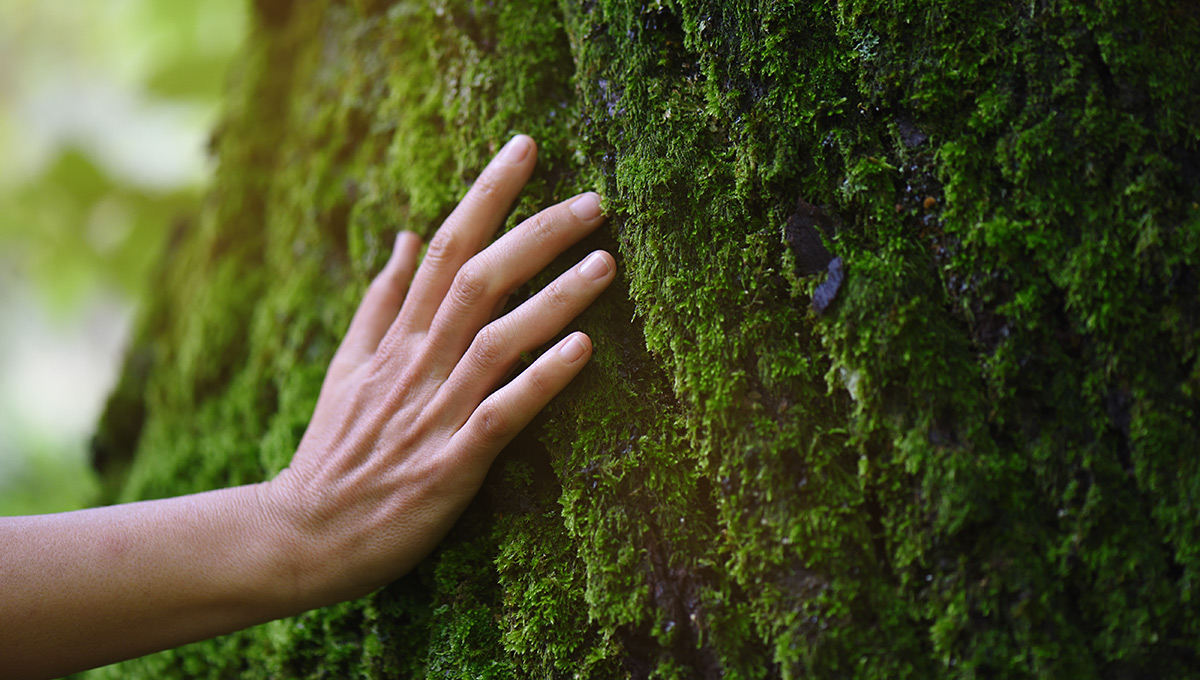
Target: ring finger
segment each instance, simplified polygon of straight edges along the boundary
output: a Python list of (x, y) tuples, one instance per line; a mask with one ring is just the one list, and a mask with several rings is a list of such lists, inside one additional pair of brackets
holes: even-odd
[(461, 419), (456, 425), (461, 425), (481, 401), (491, 392), (517, 360), (522, 352), (531, 350), (549, 341), (599, 296), (615, 276), (615, 263), (611, 255), (603, 251), (595, 251), (579, 264), (563, 274), (513, 311), (483, 327), (476, 335), (470, 346), (439, 391), (439, 398), (452, 398), (461, 405), (457, 410)]

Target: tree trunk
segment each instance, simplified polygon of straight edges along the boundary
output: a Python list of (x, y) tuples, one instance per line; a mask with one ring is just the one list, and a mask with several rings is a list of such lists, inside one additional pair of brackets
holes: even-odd
[(517, 294), (523, 299), (592, 247), (618, 254), (619, 281), (576, 325), (596, 339), (594, 363), (498, 460), (480, 496), (440, 548), (413, 574), (367, 598), (97, 672), (122, 677), (490, 677), (669, 678), (1184, 677), (1200, 665), (1200, 443), (1198, 439), (1200, 307), (1200, 10), (1186, 2), (725, 2), (718, 0), (538, 2), (257, 0), (257, 25), (234, 73), (213, 147), (220, 169), (201, 214), (174, 236), (124, 377), (96, 437), (96, 456), (122, 502), (267, 479), (287, 464), (309, 419), (326, 366), (369, 279), (383, 264), (399, 228), (431, 235), (492, 153), (516, 131), (540, 142), (539, 167), (508, 225), (575, 191), (600, 190), (611, 217), (607, 227)]

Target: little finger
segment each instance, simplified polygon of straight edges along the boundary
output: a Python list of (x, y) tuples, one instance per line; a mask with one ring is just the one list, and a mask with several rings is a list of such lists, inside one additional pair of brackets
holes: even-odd
[(466, 457), (471, 461), (489, 465), (496, 453), (530, 422), (583, 368), (592, 352), (591, 341), (585, 333), (576, 332), (569, 335), (540, 357), (514, 380), (492, 394), (477, 407), (463, 426), (451, 439), (451, 451)]

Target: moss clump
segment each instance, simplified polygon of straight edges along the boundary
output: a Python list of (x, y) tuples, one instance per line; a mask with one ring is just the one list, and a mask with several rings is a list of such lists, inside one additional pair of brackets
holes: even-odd
[[(325, 366), (370, 275), (381, 265), (397, 228), (431, 234), (493, 151), (518, 130), (540, 140), (540, 167), (509, 225), (568, 193), (595, 188), (607, 198), (611, 226), (522, 292), (532, 291), (590, 246), (618, 252), (623, 280), (578, 322), (598, 343), (593, 365), (499, 461), (481, 496), (440, 550), (409, 577), (368, 598), (94, 673), (99, 677), (775, 677), (1184, 676), (1198, 661), (1200, 443), (1197, 439), (1200, 210), (1200, 14), (1179, 3), (842, 2), (834, 5), (600, 0), (582, 3), (362, 2), (259, 2), (261, 19), (236, 72), (214, 145), (222, 167), (203, 214), (173, 242), (121, 396), (102, 425), (104, 451), (138, 450), (114, 498), (148, 498), (261, 479), (284, 467), (309, 417)], [(846, 278), (830, 308), (818, 315), (809, 302), (824, 274), (800, 275), (784, 226), (807, 203), (828, 227), (815, 235), (845, 263)]]

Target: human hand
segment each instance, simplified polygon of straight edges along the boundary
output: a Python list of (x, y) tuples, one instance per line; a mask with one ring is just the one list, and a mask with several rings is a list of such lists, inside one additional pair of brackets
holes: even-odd
[(603, 222), (597, 195), (588, 192), (542, 211), (486, 247), (533, 170), (537, 149), (531, 138), (519, 134), (501, 150), (436, 234), (414, 279), (420, 241), (413, 233), (401, 233), (387, 266), (371, 284), (328, 371), (312, 420), (289, 467), (262, 488), (263, 502), (288, 548), (298, 607), (309, 608), (365, 594), (407, 572), (436, 545), (475, 494), (496, 454), (580, 371), (592, 352), (589, 337), (579, 332), (568, 335), (507, 384), (500, 385), (521, 354), (549, 341), (604, 290), (614, 277), (615, 263), (608, 253), (597, 250), (512, 312), (493, 320), (507, 296)]

